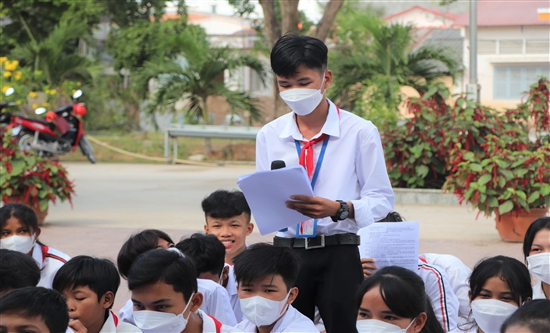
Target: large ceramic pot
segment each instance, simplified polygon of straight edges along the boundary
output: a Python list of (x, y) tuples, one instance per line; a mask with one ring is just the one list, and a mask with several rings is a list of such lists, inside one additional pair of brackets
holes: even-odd
[(48, 213), (48, 209), (47, 207), (45, 211), (41, 211), (29, 203), (18, 199), (10, 197), (6, 203), (5, 201), (5, 204), (14, 203), (18, 203), (26, 206), (30, 208), (34, 211), (37, 216), (38, 225), (42, 225), (43, 224)]
[(512, 211), (508, 213), (500, 215), (497, 208), (495, 212), (496, 229), (498, 230), (500, 236), (504, 241), (513, 242), (523, 242), (525, 233), (532, 222), (539, 218), (547, 215), (549, 208), (538, 208), (540, 209), (533, 208), (528, 212), (524, 210), (519, 211)]

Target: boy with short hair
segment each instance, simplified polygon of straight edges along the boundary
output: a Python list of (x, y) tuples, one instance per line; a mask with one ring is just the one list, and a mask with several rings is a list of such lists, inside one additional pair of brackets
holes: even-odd
[(26, 332), (57, 333), (66, 331), (69, 321), (67, 306), (65, 299), (57, 291), (40, 287), (26, 287), (20, 289), (14, 290), (6, 294), (0, 298), (0, 332)]
[(12, 290), (27, 287), (34, 287), (39, 283), (41, 274), (40, 269), (35, 261), (28, 255), (17, 251), (13, 251), (5, 249), (0, 249), (0, 297)]
[(236, 276), (238, 283), (238, 293), (243, 313), (246, 318), (236, 327), (246, 332), (257, 332), (261, 333), (280, 332), (318, 332), (313, 322), (298, 311), (291, 305), (296, 298), (299, 292), (295, 285), (299, 270), (299, 260), (297, 256), (290, 248), (280, 247), (274, 247), (273, 245), (260, 243), (252, 245), (234, 259)]
[(227, 291), (221, 284), (224, 277), (227, 278), (229, 267), (224, 265), (225, 249), (224, 245), (214, 236), (195, 233), (191, 237), (181, 240), (175, 247), (194, 261), (197, 274), (198, 291), (202, 293), (204, 297), (204, 301), (200, 308), (208, 314), (213, 316), (221, 322), (228, 325), (233, 326), (237, 325), (237, 321), (233, 312)]
[(114, 302), (116, 293), (120, 284), (120, 277), (114, 263), (106, 259), (95, 258), (88, 256), (78, 256), (73, 258), (60, 268), (53, 281), (53, 289), (57, 290), (66, 298), (69, 316), (73, 323), (78, 321), (87, 329), (88, 333), (126, 332), (131, 333), (139, 333), (142, 332), (133, 325), (119, 321), (118, 317), (110, 310)]
[(237, 332), (234, 328), (224, 325), (214, 318), (209, 316), (200, 309), (204, 296), (197, 290), (197, 274), (192, 259), (172, 251), (155, 249), (144, 253), (135, 260), (128, 274), (128, 287), (131, 292), (134, 320), (136, 324), (144, 333), (186, 332)]

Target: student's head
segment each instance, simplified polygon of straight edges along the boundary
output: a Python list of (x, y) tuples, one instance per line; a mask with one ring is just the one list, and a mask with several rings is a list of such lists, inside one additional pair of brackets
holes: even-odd
[(534, 221), (527, 230), (524, 238), (523, 249), (524, 256), (530, 272), (544, 283), (550, 284), (550, 217), (543, 217)]
[(32, 209), (24, 205), (16, 203), (11, 203), (0, 208), (0, 223), (1, 227), (0, 248), (5, 249), (12, 250), (28, 254), (32, 254), (32, 249), (41, 231), (38, 226), (37, 217)]
[(406, 330), (407, 333), (418, 332), (443, 333), (444, 331), (434, 314), (430, 301), (426, 294), (423, 281), (416, 273), (404, 268), (396, 266), (388, 266), (382, 268), (364, 281), (360, 287), (357, 299), (358, 314), (357, 319), (357, 328), (360, 333), (366, 332), (383, 331), (390, 328), (390, 324)]
[(384, 218), (376, 222), (402, 222), (406, 220), (397, 212), (395, 211), (391, 211), (393, 212), (388, 213), (388, 215)]
[(251, 213), (250, 208), (242, 192), (236, 191), (217, 190), (211, 194), (202, 201), (202, 208), (205, 214), (206, 223), (204, 229), (206, 233), (214, 235), (222, 242), (226, 249), (226, 256), (230, 259), (243, 251), (246, 247), (246, 237), (252, 233), (254, 226), (251, 222)]
[(546, 333), (550, 332), (550, 299), (538, 299), (527, 303), (521, 307), (516, 311), (505, 321), (500, 330), (500, 333)]
[(145, 310), (170, 313), (178, 315), (184, 312), (183, 317), (187, 319), (191, 312), (197, 311), (203, 302), (203, 295), (197, 291), (197, 274), (193, 262), (190, 258), (175, 251), (168, 251), (160, 249), (155, 249), (144, 253), (136, 259), (128, 273), (128, 287), (131, 292), (134, 313)]
[(32, 257), (17, 251), (12, 251), (4, 249), (0, 249), (0, 297), (12, 290), (27, 287), (35, 287), (38, 283), (40, 279), (40, 269)]
[[(190, 237), (182, 240), (175, 246), (184, 254), (192, 258), (199, 278), (212, 280), (218, 284), (222, 276), (222, 272), (224, 272), (225, 246), (213, 235), (207, 235), (199, 233), (195, 233)], [(227, 274), (228, 269), (225, 269), (225, 276)]]
[(168, 234), (160, 230), (154, 229), (147, 229), (131, 236), (123, 245), (118, 254), (117, 261), (117, 266), (122, 277), (126, 278), (128, 272), (132, 264), (137, 257), (146, 251), (157, 248), (166, 249), (170, 247), (174, 247), (174, 243)]
[(69, 318), (65, 299), (57, 291), (40, 287), (27, 287), (11, 291), (0, 298), (0, 332), (22, 332), (45, 333), (52, 333), (65, 332), (68, 326)]
[(106, 259), (95, 258), (88, 256), (76, 256), (70, 260), (58, 270), (53, 281), (52, 287), (63, 295), (67, 301), (70, 318), (74, 320), (78, 319), (86, 328), (95, 327), (102, 327), (108, 313), (114, 302), (116, 293), (120, 284), (120, 277), (114, 263)]

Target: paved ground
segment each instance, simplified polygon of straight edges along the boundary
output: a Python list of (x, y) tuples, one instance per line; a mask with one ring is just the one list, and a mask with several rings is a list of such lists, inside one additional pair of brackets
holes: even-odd
[[(236, 181), (238, 176), (255, 171), (251, 166), (230, 166), (211, 168), (176, 165), (91, 164), (66, 163), (71, 179), (75, 179), (77, 196), (73, 200), (73, 208), (67, 203), (51, 206), (40, 238), (43, 242), (72, 256), (85, 254), (115, 259), (121, 244), (133, 233), (145, 228), (157, 228), (165, 231), (177, 240), (196, 231), (203, 231), (204, 218), (200, 205), (203, 198), (216, 189), (237, 189)], [(449, 253), (457, 256), (471, 267), (482, 258), (499, 254), (511, 256), (522, 260), (521, 244), (508, 243), (501, 241), (494, 227), (494, 220), (485, 218), (482, 214), (476, 221), (476, 212), (465, 206), (444, 206), (396, 205), (395, 209), (408, 219), (420, 222), (420, 252)], [(115, 306), (117, 311), (128, 298), (126, 283), (122, 282)], [(262, 236), (255, 231), (248, 242), (271, 241), (272, 235)]]

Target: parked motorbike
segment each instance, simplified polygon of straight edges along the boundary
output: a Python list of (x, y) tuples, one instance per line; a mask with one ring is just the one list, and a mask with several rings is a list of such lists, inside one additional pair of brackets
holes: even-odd
[(86, 114), (86, 106), (82, 103), (77, 103), (77, 99), (82, 96), (82, 91), (78, 90), (73, 95), (74, 103), (63, 106), (54, 111), (48, 111), (44, 108), (39, 108), (34, 111), (37, 115), (46, 114), (45, 120), (24, 117), (19, 115), (13, 115), (7, 112), (2, 113), (3, 118), (0, 117), (0, 123), (8, 123), (8, 128), (12, 128), (12, 135), (17, 136), (19, 145), (22, 150), (35, 151), (39, 156), (51, 158), (57, 155), (63, 155), (71, 152), (75, 152), (78, 147), (91, 163), (95, 163), (96, 159), (93, 153), (93, 148), (86, 137), (83, 127), (83, 122), (81, 118)]

